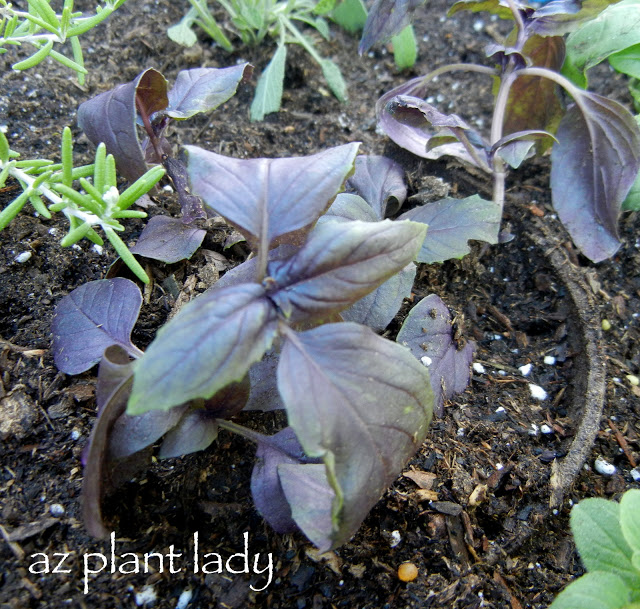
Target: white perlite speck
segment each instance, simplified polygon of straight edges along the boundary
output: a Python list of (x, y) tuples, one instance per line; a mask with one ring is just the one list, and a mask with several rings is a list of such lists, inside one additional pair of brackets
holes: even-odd
[(192, 598), (193, 594), (192, 590), (186, 588), (180, 595), (175, 609), (185, 609), (190, 602)]
[(157, 599), (157, 596), (152, 586), (144, 586), (141, 591), (135, 594), (135, 602), (137, 606), (146, 606), (154, 604)]
[(554, 433), (554, 430), (548, 425), (546, 424), (544, 424), (540, 426), (540, 429), (541, 433), (546, 434), (550, 434)]
[(518, 368), (521, 374), (526, 377), (527, 375), (528, 377), (532, 370), (532, 365), (533, 364), (530, 363), (523, 365)]
[(616, 471), (616, 467), (600, 456), (596, 458), (594, 465), (594, 469), (600, 474), (609, 476), (613, 475)]
[(32, 252), (28, 251), (26, 251), (17, 255), (14, 259), (16, 262), (22, 264), (22, 263), (26, 263), (32, 256)]
[(421, 359), (422, 364), (427, 367), (428, 367), (432, 364), (432, 360), (431, 358), (427, 356), (423, 356)]
[(401, 535), (399, 531), (396, 530), (392, 531), (391, 536), (390, 547), (393, 548), (399, 545), (401, 541)]
[(538, 385), (533, 384), (529, 384), (530, 393), (533, 398), (541, 401), (545, 400), (548, 396), (547, 392), (543, 388)]
[(485, 369), (483, 365), (477, 362), (474, 362), (472, 366), (474, 371), (479, 374), (483, 374), (485, 373)]
[(545, 356), (543, 362), (547, 365), (555, 365), (556, 361), (556, 358), (548, 355), (549, 356)]
[(65, 509), (63, 505), (57, 503), (51, 505), (49, 510), (53, 517), (59, 517), (61, 516), (65, 513)]

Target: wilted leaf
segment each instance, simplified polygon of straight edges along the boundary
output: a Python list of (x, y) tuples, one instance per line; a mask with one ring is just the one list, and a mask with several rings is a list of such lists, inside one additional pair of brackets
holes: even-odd
[(242, 284), (222, 289), (213, 289), (189, 302), (159, 332), (141, 359), (137, 361), (133, 389), (128, 408), (128, 414), (139, 414), (149, 410), (165, 410), (196, 398), (208, 399), (229, 383), (242, 380), (252, 363), (259, 360), (270, 346), (276, 332), (277, 320), (275, 309), (265, 295), (264, 288), (257, 284)]
[(379, 336), (363, 326), (347, 322), (324, 325), (304, 333), (288, 334), (283, 347), (278, 372), (278, 385), (287, 411), (288, 419), (307, 455), (324, 459), (328, 480), (336, 495), (332, 507), (331, 530), (316, 530), (312, 541), (325, 551), (344, 543), (354, 534), (368, 512), (422, 443), (431, 417), (432, 394), (426, 369), (404, 348)]
[(283, 90), (283, 85), (287, 52), (286, 45), (279, 45), (275, 53), (259, 78), (251, 108), (251, 121), (261, 121), (267, 113), (277, 112), (280, 108)]
[(407, 223), (385, 220), (380, 222), (368, 223), (357, 221), (343, 223), (327, 222), (316, 227), (303, 247), (289, 260), (269, 263), (268, 272), (275, 282), (275, 286), (268, 296), (292, 322), (326, 319), (332, 314), (340, 312), (373, 290), (413, 260), (424, 238), (426, 227), (417, 223)]
[(168, 94), (168, 106), (164, 112), (168, 116), (178, 120), (188, 119), (196, 114), (213, 110), (228, 100), (236, 93), (237, 87), (242, 80), (247, 80), (251, 77), (252, 67), (247, 63), (225, 68), (198, 68), (180, 71), (175, 82)]
[(149, 258), (162, 261), (166, 263), (173, 263), (190, 258), (200, 247), (207, 231), (186, 225), (181, 220), (165, 216), (155, 216), (149, 220), (142, 232), (135, 246), (129, 249), (132, 253)]
[(100, 360), (106, 348), (112, 345), (119, 345), (132, 356), (137, 357), (142, 353), (131, 342), (130, 335), (139, 313), (142, 302), (141, 292), (132, 281), (122, 278), (115, 278), (89, 282), (74, 290), (60, 301), (56, 307), (52, 327), (53, 340), (52, 349), (56, 366), (62, 371), (68, 374), (78, 374), (90, 368)]
[(352, 167), (359, 144), (355, 143), (336, 147), (307, 157), (267, 159), (236, 159), (215, 154), (193, 146), (186, 146), (189, 158), (188, 168), (194, 193), (202, 197), (206, 204), (224, 217), (244, 234), (253, 250), (257, 249), (258, 243), (275, 245), (276, 240), (295, 232), (297, 237), (301, 239), (304, 232), (310, 230), (321, 213), (325, 211), (342, 186)]
[(356, 157), (354, 174), (347, 179), (347, 187), (356, 191), (371, 207), (376, 213), (378, 219), (380, 220), (397, 212), (407, 197), (407, 190), (402, 167), (394, 161), (384, 156), (361, 155)]
[(531, 130), (510, 133), (493, 144), (490, 151), (490, 155), (496, 154), (510, 166), (514, 168), (518, 168), (524, 160), (528, 159), (534, 154), (533, 147), (537, 141), (543, 139), (550, 142), (557, 141), (551, 134), (545, 131)]
[(161, 73), (153, 69), (148, 69), (141, 73), (132, 82), (117, 86), (81, 104), (78, 110), (78, 124), (87, 136), (96, 146), (103, 141), (106, 146), (107, 151), (114, 156), (119, 172), (129, 180), (133, 182), (143, 175), (148, 169), (138, 138), (136, 126), (136, 119), (138, 112), (136, 106), (136, 97), (148, 116), (167, 107), (168, 103), (167, 90), (167, 83)]
[(552, 154), (551, 183), (553, 204), (574, 242), (589, 259), (598, 262), (613, 256), (620, 246), (617, 224), (621, 206), (638, 173), (640, 166), (640, 130), (632, 115), (619, 103), (589, 92), (576, 91), (576, 104), (568, 110), (557, 131), (558, 144), (553, 147)]
[(470, 378), (470, 368), (475, 347), (472, 342), (459, 343), (454, 340), (450, 313), (446, 306), (438, 296), (433, 294), (426, 297), (413, 307), (405, 320), (397, 337), (397, 342), (408, 347), (416, 358), (430, 371), (431, 385), (435, 396), (434, 413), (442, 417), (444, 400), (466, 389)]
[(493, 202), (485, 200), (476, 195), (462, 199), (444, 199), (415, 208), (401, 215), (398, 220), (410, 220), (428, 224), (427, 234), (415, 261), (427, 263), (441, 262), (454, 258), (461, 258), (470, 252), (468, 240), (479, 240), (494, 244), (498, 242), (501, 217), (501, 208)]

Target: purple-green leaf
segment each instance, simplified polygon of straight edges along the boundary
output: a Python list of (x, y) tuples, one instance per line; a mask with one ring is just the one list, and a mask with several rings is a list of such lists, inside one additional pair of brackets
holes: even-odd
[(444, 400), (466, 389), (470, 378), (470, 367), (473, 357), (475, 346), (472, 342), (456, 342), (453, 337), (451, 317), (447, 307), (437, 295), (433, 294), (421, 300), (409, 313), (397, 337), (397, 342), (408, 347), (416, 358), (430, 371), (431, 384), (435, 398), (434, 411), (437, 416), (442, 416)]
[(517, 169), (525, 159), (529, 159), (534, 153), (533, 148), (537, 140), (544, 139), (550, 141), (557, 141), (553, 135), (545, 131), (535, 130), (526, 130), (521, 132), (510, 133), (493, 144), (490, 150), (490, 156), (496, 154), (512, 167)]
[(347, 222), (355, 220), (359, 220), (369, 222), (375, 222), (382, 219), (367, 202), (360, 196), (356, 194), (346, 193), (340, 193), (336, 198), (326, 213), (319, 218), (318, 223), (319, 224), (329, 221)]
[(275, 531), (279, 533), (290, 533), (296, 530), (296, 524), (292, 518), (290, 505), (283, 491), (279, 476), (279, 470), (282, 465), (301, 464), (312, 462), (305, 454), (292, 428), (288, 427), (272, 436), (265, 437), (264, 442), (259, 442), (256, 454), (256, 462), (253, 469), (251, 480), (251, 489), (255, 506), (260, 513)]
[(553, 205), (574, 242), (589, 259), (596, 262), (612, 257), (621, 245), (618, 236), (618, 218), (622, 204), (636, 177), (640, 166), (640, 130), (635, 120), (626, 108), (617, 102), (589, 92), (571, 89), (577, 103), (568, 110), (557, 131), (558, 144), (553, 147), (552, 154), (551, 182)]
[(403, 268), (414, 259), (424, 239), (426, 227), (418, 223), (384, 221), (372, 223), (356, 221), (343, 223), (329, 222), (318, 225), (300, 251), (288, 260), (269, 263), (268, 272), (277, 286), (269, 293), (271, 299), (292, 322), (322, 320), (345, 309), (370, 292)]
[(242, 284), (221, 289), (213, 289), (189, 302), (159, 332), (143, 356), (136, 364), (133, 390), (128, 405), (128, 414), (139, 414), (149, 410), (165, 410), (196, 398), (208, 399), (228, 384), (242, 380), (253, 363), (261, 359), (276, 334), (277, 318), (274, 306), (266, 297), (264, 288), (257, 284)]
[(184, 70), (179, 73), (173, 86), (168, 94), (168, 106), (164, 112), (168, 116), (178, 120), (188, 119), (196, 114), (213, 110), (228, 100), (236, 93), (237, 87), (241, 81), (250, 79), (253, 68), (247, 62), (236, 66), (225, 68), (199, 68)]
[(498, 242), (501, 217), (501, 208), (493, 202), (485, 200), (476, 195), (462, 199), (444, 199), (415, 208), (401, 215), (399, 219), (425, 223), (429, 227), (416, 261), (426, 263), (442, 262), (454, 258), (461, 258), (470, 252), (468, 240), (479, 240), (494, 244)]
[(354, 143), (332, 148), (310, 156), (292, 158), (262, 159), (238, 159), (222, 156), (194, 146), (186, 146), (188, 154), (188, 169), (194, 193), (202, 197), (206, 205), (221, 215), (245, 235), (249, 244), (255, 252), (259, 246), (272, 247), (287, 236), (301, 239), (311, 229), (318, 218), (328, 207), (351, 171), (359, 144)]
[(384, 330), (393, 319), (400, 308), (404, 299), (410, 297), (416, 273), (416, 265), (411, 261), (406, 267), (386, 281), (375, 290), (358, 301), (352, 306), (341, 313), (343, 320), (362, 324), (380, 332)]
[(343, 544), (354, 534), (366, 515), (424, 440), (430, 419), (433, 397), (426, 368), (415, 359), (407, 349), (380, 337), (366, 327), (346, 322), (324, 325), (302, 333), (288, 332), (283, 346), (278, 373), (278, 385), (287, 411), (288, 419), (307, 455), (323, 459), (326, 466), (328, 479), (335, 494), (330, 522), (331, 530), (319, 531), (320, 537), (312, 540), (325, 551)]
[(132, 253), (149, 258), (162, 261), (166, 263), (173, 263), (191, 258), (200, 246), (207, 231), (184, 224), (181, 220), (165, 216), (155, 216), (148, 221), (135, 246), (129, 249)]
[(56, 366), (63, 372), (70, 374), (78, 374), (89, 369), (100, 360), (105, 349), (112, 345), (119, 345), (132, 356), (137, 357), (142, 353), (131, 342), (130, 335), (139, 313), (142, 302), (141, 292), (132, 281), (122, 278), (115, 278), (93, 281), (85, 284), (74, 290), (60, 301), (56, 307), (52, 327), (53, 340), (52, 349)]
[(78, 110), (78, 124), (87, 136), (96, 146), (103, 141), (106, 146), (107, 151), (114, 156), (119, 172), (130, 181), (135, 181), (147, 171), (147, 164), (137, 135), (136, 122), (137, 113), (136, 99), (148, 116), (167, 107), (168, 103), (167, 90), (167, 82), (160, 72), (153, 69), (148, 69), (138, 75), (131, 83), (119, 85), (81, 104)]
[(397, 212), (407, 197), (407, 190), (402, 167), (394, 161), (384, 156), (362, 155), (356, 157), (354, 174), (347, 179), (347, 187), (356, 191), (371, 207), (375, 212), (380, 220)]
[[(169, 430), (164, 439), (159, 452), (159, 458), (168, 458), (177, 457), (206, 449), (218, 436), (218, 426), (214, 417), (204, 409), (197, 408), (186, 413), (173, 428)], [(167, 414), (154, 411), (146, 414)]]

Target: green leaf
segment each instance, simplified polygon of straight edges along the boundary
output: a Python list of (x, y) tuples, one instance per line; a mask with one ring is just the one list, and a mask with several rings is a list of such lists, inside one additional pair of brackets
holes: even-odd
[(317, 15), (325, 15), (332, 11), (336, 7), (337, 0), (319, 0), (312, 12)]
[(595, 571), (584, 575), (572, 583), (561, 592), (548, 609), (617, 609), (630, 608), (631, 591), (620, 578), (610, 573)]
[(612, 55), (608, 58), (611, 65), (616, 71), (623, 73), (635, 78), (640, 78), (640, 44), (636, 44), (618, 53)]
[(322, 59), (320, 65), (324, 76), (330, 88), (335, 96), (342, 102), (347, 101), (347, 86), (339, 68), (334, 62), (328, 59)]
[(396, 66), (401, 69), (408, 69), (414, 66), (417, 58), (417, 44), (413, 28), (410, 23), (398, 34), (390, 39), (393, 46), (394, 59)]
[[(640, 211), (640, 172), (639, 172), (628, 194), (622, 205), (622, 209), (628, 211)], [(640, 127), (640, 115), (637, 115), (635, 118)]]
[(620, 2), (609, 6), (594, 19), (585, 23), (576, 31), (569, 35), (566, 42), (567, 60), (571, 65), (573, 69), (581, 72), (586, 80), (586, 71), (601, 62), (608, 57), (640, 43), (640, 0), (623, 0)]
[(335, 9), (331, 15), (331, 19), (350, 33), (354, 33), (363, 29), (367, 18), (367, 10), (362, 0), (343, 0)]
[(176, 43), (186, 47), (193, 47), (197, 42), (197, 37), (191, 27), (193, 21), (185, 18), (178, 23), (168, 28), (167, 33), (168, 37)]
[[(620, 503), (620, 524), (624, 538), (634, 552), (640, 553), (640, 490), (636, 489), (629, 489), (622, 497)], [(640, 573), (638, 581), (640, 584)]]
[(251, 107), (250, 115), (252, 121), (258, 121), (263, 119), (265, 115), (279, 110), (282, 97), (284, 76), (287, 50), (285, 45), (281, 45), (277, 49), (271, 60), (261, 75), (258, 81), (254, 98)]
[(633, 566), (631, 560), (633, 551), (625, 539), (620, 524), (620, 508), (617, 503), (599, 498), (590, 498), (582, 501), (573, 508), (571, 514), (571, 527), (578, 552), (583, 563), (588, 571), (598, 571), (615, 574), (628, 586), (632, 588), (640, 588), (640, 583), (637, 572)]
[(208, 399), (225, 386), (244, 377), (252, 363), (260, 360), (275, 336), (277, 324), (275, 306), (266, 298), (264, 288), (257, 284), (243, 284), (207, 292), (184, 306), (174, 318), (161, 329), (143, 356), (136, 363), (133, 389), (128, 405), (128, 414), (140, 414), (149, 410), (165, 410), (195, 398)]

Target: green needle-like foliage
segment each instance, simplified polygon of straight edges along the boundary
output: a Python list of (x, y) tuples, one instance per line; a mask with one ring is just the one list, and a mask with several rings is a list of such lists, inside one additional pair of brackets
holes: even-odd
[[(18, 160), (19, 154), (12, 150), (5, 135), (0, 130), (0, 188), (11, 177), (18, 181), (22, 189), (21, 193), (0, 212), (0, 230), (6, 227), (29, 201), (39, 215), (50, 218), (52, 212), (63, 212), (69, 220), (69, 231), (61, 241), (62, 247), (71, 246), (85, 237), (100, 246), (104, 242), (94, 228), (100, 227), (124, 262), (146, 284), (150, 279), (115, 231), (125, 230), (119, 220), (125, 218), (145, 218), (146, 212), (129, 209), (140, 197), (150, 191), (164, 175), (165, 171), (161, 166), (153, 167), (121, 193), (118, 191), (114, 157), (106, 154), (104, 143), (98, 146), (93, 164), (73, 167), (73, 143), (70, 129), (66, 127), (62, 133), (61, 162), (57, 164), (45, 159)], [(48, 208), (43, 199), (49, 202)]]
[[(98, 5), (94, 15), (85, 17), (81, 12), (73, 12), (73, 0), (65, 0), (61, 14), (57, 14), (51, 7), (48, 0), (28, 0), (28, 11), (19, 10), (6, 0), (0, 0), (0, 54), (6, 53), (10, 46), (28, 45), (35, 50), (29, 57), (12, 65), (13, 70), (25, 70), (41, 63), (45, 58), (50, 57), (76, 72), (80, 84), (84, 84), (84, 79), (87, 72), (84, 63), (78, 36), (93, 28), (109, 16), (127, 0), (106, 0), (105, 5)], [(63, 45), (67, 40), (71, 44), (71, 57), (54, 49), (54, 45)]]

